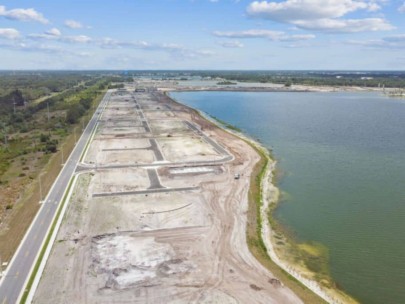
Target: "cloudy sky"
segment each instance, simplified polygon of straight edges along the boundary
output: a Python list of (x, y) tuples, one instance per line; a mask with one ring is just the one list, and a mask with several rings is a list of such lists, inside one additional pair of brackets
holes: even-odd
[(399, 70), (405, 70), (405, 0), (278, 0), (262, 1), (240, 0), (50, 0), (35, 1), (12, 0), (0, 2), (0, 69), (247, 69), (288, 69)]

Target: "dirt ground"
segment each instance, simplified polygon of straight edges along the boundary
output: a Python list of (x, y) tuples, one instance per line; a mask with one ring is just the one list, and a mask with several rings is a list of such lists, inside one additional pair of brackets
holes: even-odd
[(214, 149), (200, 138), (195, 137), (183, 136), (184, 137), (166, 138), (162, 138), (157, 141), (160, 145), (162, 152), (167, 160), (174, 162), (187, 161), (196, 161), (217, 160), (222, 158)]
[[(61, 227), (35, 296), (34, 303), (301, 303), (298, 297), (285, 287), (251, 255), (246, 244), (246, 220), (250, 174), (259, 157), (253, 149), (241, 140), (203, 121), (187, 108), (179, 106), (159, 97), (157, 93), (129, 93), (113, 97), (102, 118), (114, 117), (114, 113), (138, 119), (142, 114), (151, 126), (151, 131), (142, 138), (144, 130), (134, 137), (138, 130), (134, 127), (131, 134), (124, 133), (118, 138), (104, 136), (117, 126), (101, 123), (85, 160), (89, 169), (80, 174)], [(224, 146), (229, 154), (221, 155), (203, 136), (214, 140)], [(204, 127), (204, 135), (198, 134), (182, 122), (189, 121)], [(220, 161), (230, 154), (234, 157), (228, 162)], [(113, 167), (117, 163), (128, 164), (128, 167)], [(174, 138), (166, 135), (174, 130), (177, 134)], [(133, 105), (139, 105), (142, 110), (133, 111)], [(163, 162), (158, 160), (159, 153), (165, 157)], [(156, 145), (152, 147), (151, 138), (156, 138)], [(234, 179), (235, 173), (241, 173), (240, 179)], [(149, 119), (162, 119), (158, 123)], [(104, 196), (92, 196), (103, 192)]]
[(168, 123), (167, 121), (163, 120), (149, 120), (149, 124), (153, 132), (162, 136), (166, 136), (170, 134), (174, 137), (174, 135), (179, 136), (191, 133), (191, 131), (184, 122), (176, 120), (172, 120)]

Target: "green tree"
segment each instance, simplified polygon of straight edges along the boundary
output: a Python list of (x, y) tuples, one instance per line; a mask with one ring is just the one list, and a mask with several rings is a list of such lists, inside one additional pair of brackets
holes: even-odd
[(80, 104), (73, 104), (75, 105), (71, 105), (67, 113), (66, 119), (68, 123), (73, 124), (75, 124), (78, 120), (85, 112), (85, 108)]

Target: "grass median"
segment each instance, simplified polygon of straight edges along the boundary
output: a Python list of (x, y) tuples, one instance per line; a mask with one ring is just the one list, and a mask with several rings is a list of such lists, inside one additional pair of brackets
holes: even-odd
[(42, 247), (39, 255), (35, 263), (35, 265), (29, 279), (20, 302), (22, 304), (26, 303), (27, 298), (31, 289), (39, 268), (44, 256), (47, 249), (52, 236), (55, 230), (56, 226), (57, 223), (61, 215), (61, 213), (65, 204), (73, 183), (75, 177), (72, 177), (70, 181), (61, 203), (59, 206), (56, 217), (54, 219), (51, 227), (47, 235), (45, 242)]

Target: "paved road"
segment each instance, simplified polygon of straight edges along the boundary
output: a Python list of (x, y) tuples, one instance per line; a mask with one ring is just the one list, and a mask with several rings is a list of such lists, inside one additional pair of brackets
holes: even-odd
[(143, 194), (160, 193), (165, 193), (181, 191), (190, 191), (199, 189), (199, 187), (183, 187), (181, 188), (164, 188), (152, 189), (136, 191), (115, 192), (101, 193), (96, 193), (91, 196), (96, 197), (110, 197), (114, 196), (135, 195)]
[(150, 187), (147, 189), (160, 189), (165, 188), (165, 187), (161, 185), (156, 169), (147, 169), (148, 176), (150, 181)]
[(152, 138), (153, 139), (149, 139), (151, 146), (152, 149), (155, 155), (156, 159), (156, 161), (163, 161), (165, 160), (157, 144), (156, 140)]
[(149, 127), (148, 123), (146, 121), (142, 121), (142, 125), (147, 133), (151, 133), (151, 129)]
[[(107, 165), (98, 165), (97, 168), (99, 169), (114, 169), (131, 168), (154, 167), (170, 167), (181, 166), (185, 167), (206, 166), (210, 166), (224, 163), (233, 160), (233, 156), (229, 155), (221, 159), (209, 161), (200, 161), (178, 162), (164, 162), (137, 164), (129, 164)], [(91, 164), (79, 164), (77, 168), (77, 172), (91, 171), (96, 169), (96, 166)]]
[(47, 235), (48, 230), (52, 223), (69, 182), (75, 171), (83, 151), (97, 123), (99, 110), (103, 108), (108, 102), (111, 93), (107, 93), (83, 133), (71, 155), (68, 161), (64, 166), (61, 173), (55, 182), (53, 187), (46, 198), (35, 219), (8, 267), (5, 274), (0, 283), (0, 303), (16, 303), (23, 292), (30, 275), (32, 268), (36, 261), (36, 258), (41, 249), (42, 244)]
[(102, 120), (102, 119), (98, 122), (102, 123), (109, 122), (135, 122), (133, 121), (137, 122), (140, 122), (140, 120), (130, 119), (124, 119), (126, 118), (122, 119), (118, 118), (119, 119), (114, 119), (108, 118), (110, 119)]
[(141, 147), (143, 148), (115, 148), (103, 149), (100, 151), (105, 152), (122, 151), (126, 151), (143, 150), (150, 150), (153, 148), (149, 147), (145, 148)]

